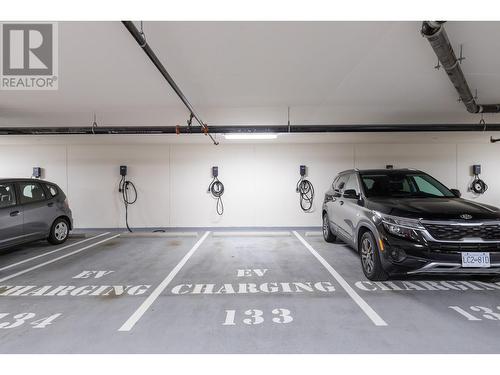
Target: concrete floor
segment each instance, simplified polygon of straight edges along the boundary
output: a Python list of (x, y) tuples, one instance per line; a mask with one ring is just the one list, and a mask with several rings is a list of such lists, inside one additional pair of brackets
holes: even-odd
[(382, 283), (369, 283), (362, 273), (357, 255), (343, 244), (327, 244), (317, 235), (298, 230), (255, 235), (244, 233), (198, 232), (198, 236), (116, 237), (117, 233), (93, 233), (87, 238), (73, 238), (58, 248), (40, 242), (0, 252), (0, 353), (500, 353), (500, 283), (487, 283), (471, 278), (413, 278)]

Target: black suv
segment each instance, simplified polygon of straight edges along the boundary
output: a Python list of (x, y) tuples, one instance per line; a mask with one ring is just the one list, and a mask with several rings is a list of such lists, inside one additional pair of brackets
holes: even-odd
[(337, 237), (359, 251), (363, 272), (369, 280), (384, 280), (391, 276), (399, 276), (413, 274), (445, 274), (449, 273), (495, 275), (500, 274), (500, 210), (495, 207), (462, 199), (458, 190), (448, 188), (426, 173), (410, 169), (356, 170), (343, 171), (335, 178), (330, 189), (325, 195), (322, 212), (323, 218), (323, 237), (328, 242), (334, 242)]

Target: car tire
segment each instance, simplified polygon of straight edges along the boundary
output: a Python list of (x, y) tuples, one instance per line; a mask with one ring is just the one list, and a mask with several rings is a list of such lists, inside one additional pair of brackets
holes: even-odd
[(379, 251), (377, 243), (373, 235), (370, 231), (366, 231), (361, 237), (359, 244), (359, 250), (361, 261), (362, 268), (365, 275), (369, 280), (376, 281), (383, 281), (389, 279), (388, 275), (383, 268), (381, 263)]
[(332, 232), (329, 223), (329, 219), (327, 213), (323, 213), (323, 225), (322, 229), (323, 235), (324, 240), (329, 243), (333, 243), (336, 241), (336, 237)]
[(68, 221), (62, 218), (57, 218), (54, 222), (51, 228), (48, 240), (50, 243), (56, 245), (64, 243), (68, 239), (69, 235), (69, 225)]

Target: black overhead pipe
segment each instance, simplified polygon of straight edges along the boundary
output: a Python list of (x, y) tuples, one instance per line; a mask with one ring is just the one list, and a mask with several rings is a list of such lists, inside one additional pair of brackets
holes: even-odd
[(458, 93), (460, 99), (464, 104), (468, 112), (473, 113), (496, 113), (500, 112), (500, 104), (478, 104), (475, 99), (469, 87), (460, 65), (460, 63), (455, 54), (443, 25), (446, 21), (424, 21), (422, 25), (421, 34), (426, 37), (447, 74)]
[(190, 122), (193, 117), (199, 124), (204, 132), (209, 136), (215, 145), (219, 144), (208, 131), (208, 126), (202, 120), (181, 90), (148, 44), (143, 34), (140, 32), (132, 21), (122, 21), (123, 24), (131, 34), (139, 45), (150, 59), (178, 96), (190, 112)]
[[(241, 134), (264, 133), (340, 133), (361, 132), (374, 133), (397, 132), (449, 132), (500, 131), (500, 124), (487, 124), (483, 125), (473, 124), (420, 124), (402, 125), (396, 124), (368, 125), (356, 124), (354, 125), (304, 125), (234, 126), (210, 126), (211, 132), (220, 134), (237, 133)], [(0, 127), (0, 135), (91, 135), (95, 134), (102, 135), (142, 135), (181, 134), (205, 134), (203, 129), (192, 129), (187, 126), (180, 127), (172, 126), (122, 126), (118, 127)]]

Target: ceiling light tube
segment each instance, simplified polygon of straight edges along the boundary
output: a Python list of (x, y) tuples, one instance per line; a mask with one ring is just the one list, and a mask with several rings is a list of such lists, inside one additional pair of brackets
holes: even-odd
[(226, 140), (265, 140), (276, 139), (278, 135), (279, 134), (267, 133), (229, 133), (231, 134), (226, 134), (224, 135)]

